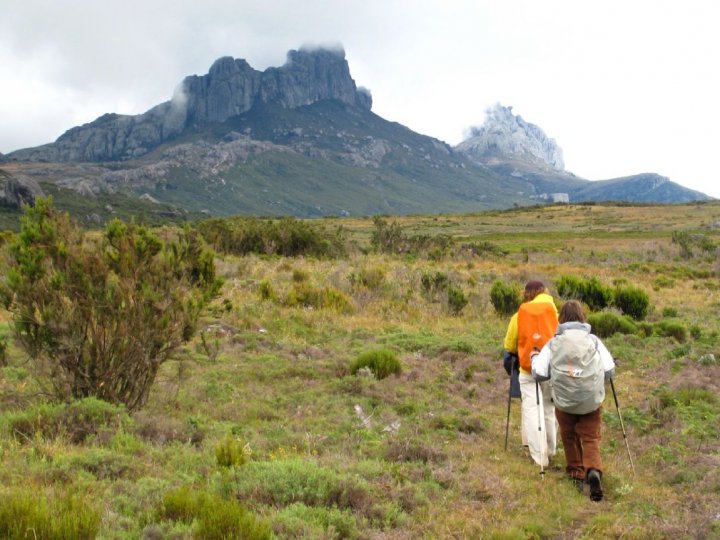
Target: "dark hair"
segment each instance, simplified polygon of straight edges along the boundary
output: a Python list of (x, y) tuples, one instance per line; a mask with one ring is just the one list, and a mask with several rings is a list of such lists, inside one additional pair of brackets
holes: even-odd
[(574, 321), (584, 323), (587, 321), (583, 308), (581, 303), (575, 300), (569, 300), (561, 307), (558, 319), (560, 324), (567, 322), (572, 322)]
[(537, 295), (546, 291), (544, 284), (540, 281), (530, 281), (526, 283), (523, 295), (524, 301), (530, 301), (534, 299)]

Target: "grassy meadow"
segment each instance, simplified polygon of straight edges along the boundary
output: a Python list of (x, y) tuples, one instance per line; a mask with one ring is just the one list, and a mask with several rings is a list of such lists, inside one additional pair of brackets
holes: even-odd
[[(394, 254), (371, 250), (374, 219), (327, 218), (316, 222), (329, 230), (343, 227), (347, 253), (331, 258), (217, 254), (216, 265), (225, 285), (204, 315), (198, 332), (174, 360), (164, 364), (145, 407), (131, 415), (121, 407), (90, 399), (68, 404), (54, 403), (33, 375), (32, 360), (13, 343), (10, 313), (0, 316), (0, 334), (9, 337), (0, 370), (0, 537), (14, 538), (188, 539), (193, 538), (306, 538), (310, 539), (521, 538), (720, 538), (720, 203), (675, 206), (559, 205), (466, 215), (385, 217), (406, 235), (440, 240), (427, 249)], [(609, 386), (603, 412), (604, 501), (595, 504), (565, 480), (561, 450), (543, 480), (520, 444), (520, 402), (513, 399), (508, 450), (504, 450), (508, 381), (500, 359), (508, 316), (497, 314), (490, 300), (490, 287), (498, 280), (520, 287), (528, 279), (542, 279), (557, 299), (556, 280), (565, 275), (596, 279), (610, 287), (624, 284), (642, 288), (650, 298), (650, 313), (633, 331), (602, 338), (617, 360), (615, 384), (636, 471), (633, 475)], [(363, 352), (388, 350), (399, 359), (402, 372), (378, 379), (370, 368), (353, 369), (353, 363)]]

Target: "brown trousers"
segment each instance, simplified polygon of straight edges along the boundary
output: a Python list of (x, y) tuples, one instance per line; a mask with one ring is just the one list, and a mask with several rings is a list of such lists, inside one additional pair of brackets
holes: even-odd
[(586, 472), (590, 469), (595, 469), (602, 474), (602, 463), (600, 453), (601, 427), (601, 420), (602, 406), (595, 411), (581, 415), (566, 413), (556, 408), (555, 413), (558, 421), (566, 459), (566, 471), (572, 478), (585, 479)]

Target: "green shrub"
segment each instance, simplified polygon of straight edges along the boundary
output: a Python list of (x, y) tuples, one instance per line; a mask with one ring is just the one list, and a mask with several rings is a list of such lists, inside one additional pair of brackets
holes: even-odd
[(649, 311), (650, 305), (649, 297), (645, 291), (639, 288), (631, 286), (624, 286), (616, 288), (614, 296), (614, 305), (624, 313), (636, 320), (643, 320), (647, 315)]
[(371, 235), (371, 245), (374, 251), (381, 253), (404, 253), (407, 249), (407, 241), (400, 225), (396, 222), (389, 223), (382, 217), (377, 216), (373, 218), (374, 229)]
[(677, 390), (671, 390), (662, 386), (657, 393), (660, 409), (670, 411), (684, 423), (683, 435), (691, 435), (701, 440), (707, 439), (716, 441), (718, 436), (718, 421), (720, 417), (720, 411), (719, 400), (715, 393), (708, 389), (692, 387), (681, 388)]
[(556, 282), (556, 286), (559, 296), (564, 299), (574, 299), (584, 302), (591, 310), (596, 311), (603, 309), (612, 303), (613, 293), (611, 288), (602, 284), (595, 276), (587, 280), (573, 276), (564, 275), (560, 277)]
[(374, 227), (370, 240), (373, 251), (380, 253), (403, 254), (417, 254), (424, 253), (432, 259), (437, 260), (445, 256), (448, 250), (453, 245), (453, 239), (446, 235), (421, 235), (407, 236), (397, 222), (388, 223), (386, 219), (376, 216), (373, 221)]
[(497, 280), (492, 284), (490, 292), (490, 299), (494, 309), (500, 316), (506, 316), (514, 314), (518, 309), (521, 303), (520, 289), (510, 284)]
[(591, 326), (593, 332), (600, 337), (609, 337), (616, 333), (627, 334), (633, 334), (637, 332), (637, 326), (633, 321), (626, 317), (610, 312), (602, 312), (598, 313), (593, 313), (588, 316), (588, 322)]
[(582, 301), (586, 303), (591, 310), (596, 311), (603, 309), (612, 303), (613, 297), (612, 290), (608, 287), (603, 285), (597, 278), (593, 277), (583, 283), (582, 292)]
[(266, 461), (251, 461), (244, 466), (241, 474), (233, 482), (233, 486), (239, 499), (243, 500), (247, 499), (263, 504), (282, 507), (298, 502), (312, 507), (333, 507), (365, 511), (372, 503), (372, 497), (366, 482), (358, 478), (345, 475), (319, 465), (313, 461), (299, 458), (289, 458), (280, 460)]
[(37, 435), (50, 439), (63, 435), (76, 444), (82, 443), (89, 437), (94, 436), (102, 432), (113, 432), (130, 425), (131, 421), (124, 407), (108, 403), (93, 397), (89, 397), (69, 404), (41, 404), (22, 411), (4, 413), (3, 422), (11, 435), (17, 437), (21, 442), (31, 440)]
[(672, 320), (663, 320), (655, 323), (655, 334), (666, 337), (672, 337), (680, 343), (684, 343), (687, 339), (687, 330), (685, 326), (678, 321)]
[(101, 518), (101, 513), (94, 503), (87, 498), (73, 493), (58, 494), (50, 495), (29, 486), (22, 488), (14, 488), (7, 490), (0, 490), (0, 538), (11, 540), (16, 539), (36, 538), (45, 540), (94, 539), (98, 535)]
[(465, 295), (464, 291), (459, 287), (451, 283), (448, 287), (448, 307), (452, 315), (458, 315), (467, 304), (468, 300)]
[(684, 259), (693, 258), (693, 243), (692, 238), (689, 232), (685, 231), (672, 231), (671, 241), (672, 243), (678, 245), (680, 252), (680, 256)]
[(295, 256), (332, 257), (345, 254), (345, 231), (341, 228), (328, 232), (322, 225), (288, 217), (280, 219), (269, 219), (236, 217), (234, 218), (215, 218), (204, 221), (196, 225), (198, 230), (208, 242), (218, 251), (239, 255), (245, 255), (249, 253), (295, 257)]
[(219, 466), (224, 467), (237, 467), (243, 465), (247, 460), (247, 454), (244, 445), (230, 434), (215, 445), (215, 450), (216, 460)]
[(703, 234), (691, 234), (686, 231), (674, 231), (671, 238), (671, 242), (678, 245), (681, 258), (686, 259), (694, 258), (694, 247), (705, 253), (712, 253), (716, 248), (714, 241)]
[(305, 271), (301, 269), (294, 269), (292, 273), (292, 279), (294, 282), (299, 283), (309, 281), (309, 274)]
[(359, 285), (367, 288), (371, 290), (378, 290), (385, 282), (385, 269), (378, 267), (365, 267), (357, 270), (349, 275), (350, 282), (355, 286)]
[(285, 304), (291, 307), (299, 306), (320, 309), (331, 309), (343, 313), (348, 313), (352, 311), (352, 305), (348, 297), (342, 292), (331, 287), (319, 288), (304, 282), (294, 284), (285, 301)]
[(367, 368), (371, 370), (377, 379), (383, 379), (391, 375), (399, 375), (402, 371), (402, 366), (395, 353), (387, 349), (378, 349), (367, 351), (359, 355), (352, 363), (350, 367), (351, 374), (356, 374), (361, 368)]
[(194, 537), (206, 540), (232, 540), (236, 539), (259, 540), (272, 538), (272, 532), (269, 525), (264, 521), (257, 518), (246, 510), (244, 506), (233, 500), (226, 500), (216, 495), (201, 491), (195, 491), (185, 486), (176, 490), (166, 493), (156, 513), (159, 520), (179, 521), (185, 523), (194, 523)]
[(667, 277), (663, 276), (659, 276), (654, 280), (653, 287), (654, 290), (658, 290), (661, 288), (672, 288), (675, 284), (673, 280)]
[(259, 295), (262, 300), (268, 300), (273, 301), (277, 300), (277, 295), (270, 281), (266, 279), (260, 282), (259, 287)]
[(14, 330), (19, 343), (29, 355), (37, 375), (50, 386), (58, 398), (65, 401), (93, 396), (109, 402), (125, 404), (130, 411), (144, 405), (159, 369), (194, 332), (200, 312), (217, 293), (222, 282), (215, 276), (214, 253), (205, 248), (197, 235), (189, 230), (166, 232), (166, 240), (144, 227), (112, 220), (101, 235), (86, 235), (70, 217), (54, 209), (50, 200), (38, 199), (34, 207), (28, 207), (22, 219), (21, 233), (10, 248), (10, 264), (1, 294), (13, 315)]
[(407, 239), (405, 253), (414, 254), (425, 254), (430, 260), (441, 260), (447, 253), (449, 249), (453, 244), (453, 239), (446, 235), (413, 235)]
[(505, 256), (510, 252), (489, 241), (478, 241), (476, 242), (466, 243), (462, 245), (462, 249), (466, 250), (476, 256), (480, 257), (483, 255), (488, 254), (503, 257)]
[(198, 505), (198, 496), (195, 491), (186, 486), (184, 486), (169, 492), (165, 493), (160, 507), (157, 513), (160, 519), (166, 519), (188, 523), (192, 521), (197, 511)]
[(703, 334), (703, 332), (701, 328), (697, 325), (692, 325), (690, 328), (690, 335), (694, 338), (692, 339), (698, 340), (702, 338)]
[(645, 337), (649, 337), (653, 335), (654, 331), (654, 324), (642, 321), (639, 321), (635, 323), (637, 327), (637, 332), (639, 336)]
[(421, 287), (423, 292), (428, 296), (434, 296), (437, 292), (446, 290), (450, 284), (450, 280), (447, 274), (443, 272), (437, 271), (434, 273), (423, 273), (421, 277)]
[(676, 308), (672, 307), (664, 307), (662, 311), (662, 316), (665, 318), (670, 318), (677, 317), (678, 315), (678, 311)]
[(338, 539), (359, 539), (359, 534), (355, 517), (347, 510), (341, 510), (337, 508), (315, 507), (308, 506), (302, 503), (294, 503), (282, 509), (273, 520), (273, 529), (280, 538), (311, 538)]
[(114, 480), (132, 475), (132, 463), (131, 458), (113, 451), (102, 448), (90, 448), (86, 453), (71, 457), (70, 464), (73, 470), (82, 470), (88, 472), (99, 480), (109, 479)]
[(583, 298), (584, 283), (582, 279), (574, 276), (563, 275), (555, 283), (558, 294), (562, 299), (569, 299), (582, 300)]

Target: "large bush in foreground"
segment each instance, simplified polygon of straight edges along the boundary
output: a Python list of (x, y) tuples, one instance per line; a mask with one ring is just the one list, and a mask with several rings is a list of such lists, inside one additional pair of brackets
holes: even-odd
[(199, 312), (218, 290), (220, 283), (215, 275), (214, 254), (202, 246), (195, 235), (188, 231), (173, 232), (163, 239), (144, 227), (113, 220), (101, 235), (88, 235), (65, 214), (53, 209), (51, 200), (38, 200), (36, 206), (27, 210), (17, 239), (10, 247), (10, 267), (2, 289), (6, 305), (12, 311), (16, 338), (32, 359), (41, 381), (47, 383), (58, 397), (65, 400), (95, 396), (107, 402), (125, 404), (130, 411), (143, 405), (159, 368), (181, 344), (192, 336)]

